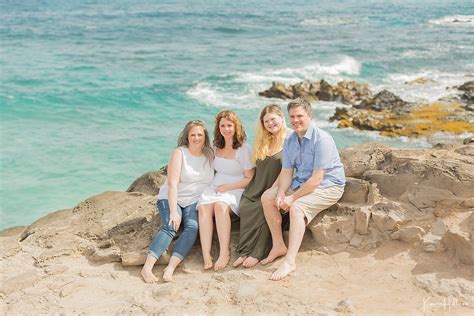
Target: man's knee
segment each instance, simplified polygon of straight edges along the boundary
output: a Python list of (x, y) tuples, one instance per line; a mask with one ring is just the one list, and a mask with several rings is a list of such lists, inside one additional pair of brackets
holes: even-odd
[(302, 209), (301, 208), (294, 205), (292, 205), (289, 210), (290, 217), (290, 221), (292, 219), (298, 219), (305, 218), (305, 215)]

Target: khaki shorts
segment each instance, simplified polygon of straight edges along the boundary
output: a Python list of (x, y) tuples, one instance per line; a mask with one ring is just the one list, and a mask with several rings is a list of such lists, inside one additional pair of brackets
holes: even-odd
[[(306, 218), (308, 225), (317, 214), (333, 205), (342, 197), (345, 188), (338, 186), (332, 186), (327, 188), (317, 188), (312, 192), (298, 199), (293, 202), (292, 207), (301, 210), (304, 214)], [(278, 187), (274, 187), (265, 191), (262, 195), (270, 196), (275, 198), (278, 192)], [(290, 189), (286, 191), (285, 195), (289, 195), (295, 192)]]

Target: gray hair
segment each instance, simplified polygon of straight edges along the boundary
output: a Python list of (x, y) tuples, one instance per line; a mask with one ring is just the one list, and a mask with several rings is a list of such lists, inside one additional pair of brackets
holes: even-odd
[(188, 136), (191, 129), (197, 126), (202, 128), (204, 132), (204, 136), (205, 138), (204, 142), (203, 153), (206, 157), (211, 166), (213, 159), (213, 151), (210, 142), (209, 133), (207, 128), (205, 124), (202, 120), (191, 120), (193, 121), (188, 121), (184, 128), (181, 132), (178, 138), (178, 142), (177, 147), (189, 147), (189, 141)]

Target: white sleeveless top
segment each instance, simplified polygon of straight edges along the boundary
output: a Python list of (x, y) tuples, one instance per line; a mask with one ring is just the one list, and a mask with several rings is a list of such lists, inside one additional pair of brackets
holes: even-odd
[[(193, 156), (186, 147), (178, 147), (182, 153), (182, 160), (180, 176), (177, 186), (177, 202), (181, 207), (185, 207), (197, 202), (202, 192), (212, 182), (214, 175), (214, 168), (209, 162), (204, 154), (199, 157)], [(168, 188), (167, 177), (165, 182), (161, 187), (158, 195), (158, 199), (168, 199)]]
[(236, 215), (239, 215), (239, 211), (238, 206), (244, 189), (236, 189), (227, 191), (222, 193), (215, 191), (215, 188), (220, 185), (238, 182), (244, 178), (244, 171), (249, 170), (255, 167), (251, 160), (251, 147), (246, 143), (245, 143), (235, 151), (235, 158), (229, 159), (215, 156), (214, 161), (214, 167), (216, 171), (215, 177), (209, 187), (204, 190), (198, 202), (198, 206), (218, 202), (223, 202), (227, 204)]

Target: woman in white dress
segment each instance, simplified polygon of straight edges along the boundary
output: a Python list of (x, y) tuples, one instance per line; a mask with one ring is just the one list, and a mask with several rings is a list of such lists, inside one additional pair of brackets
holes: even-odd
[[(244, 189), (253, 177), (255, 170), (251, 158), (251, 147), (245, 142), (246, 135), (240, 120), (235, 113), (229, 110), (224, 110), (217, 114), (215, 119), (214, 142), (214, 168), (216, 172), (212, 183), (202, 194), (198, 202), (200, 238), (204, 262), (204, 269), (209, 269), (213, 267), (215, 271), (224, 269), (230, 260), (230, 251), (229, 247), (231, 227), (231, 212), (239, 215), (238, 206)], [(214, 265), (211, 254), (212, 237), (214, 226), (214, 216), (219, 242), (219, 256)]]
[(162, 226), (150, 245), (147, 258), (141, 274), (146, 283), (158, 283), (158, 278), (154, 276), (152, 269), (158, 259), (168, 249), (180, 226), (184, 228), (173, 249), (168, 266), (164, 270), (163, 281), (171, 281), (174, 272), (179, 263), (185, 258), (194, 244), (198, 233), (198, 225), (197, 202), (204, 189), (210, 185), (214, 175), (212, 164), (213, 154), (207, 129), (202, 121), (194, 120), (187, 123), (178, 140), (178, 146), (173, 152), (169, 161), (167, 171), (167, 178), (160, 190), (158, 195), (157, 206), (161, 216)]

